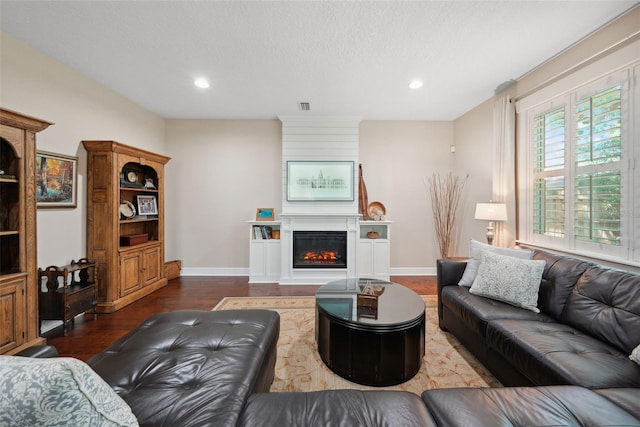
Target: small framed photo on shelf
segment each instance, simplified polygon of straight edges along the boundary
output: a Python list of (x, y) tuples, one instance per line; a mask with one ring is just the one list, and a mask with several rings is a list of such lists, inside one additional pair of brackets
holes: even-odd
[(137, 195), (138, 213), (140, 215), (158, 215), (157, 202), (156, 197), (152, 195)]
[(256, 212), (256, 221), (273, 221), (275, 217), (275, 213), (274, 208), (258, 208)]

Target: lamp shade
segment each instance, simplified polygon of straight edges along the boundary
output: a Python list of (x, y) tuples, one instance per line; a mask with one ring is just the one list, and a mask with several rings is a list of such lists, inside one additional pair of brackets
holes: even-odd
[(494, 221), (507, 221), (507, 213), (506, 204), (502, 203), (477, 203), (475, 211), (475, 219), (481, 220)]

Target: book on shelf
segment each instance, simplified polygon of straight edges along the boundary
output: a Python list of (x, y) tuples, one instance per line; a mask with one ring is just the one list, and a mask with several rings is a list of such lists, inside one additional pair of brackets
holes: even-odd
[(257, 240), (267, 240), (272, 239), (272, 234), (273, 230), (271, 226), (262, 226), (254, 225), (253, 228), (254, 239)]

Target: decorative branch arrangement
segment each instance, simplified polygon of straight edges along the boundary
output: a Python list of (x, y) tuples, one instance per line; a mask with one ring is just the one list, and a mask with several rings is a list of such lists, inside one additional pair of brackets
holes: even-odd
[(447, 258), (451, 255), (449, 253), (452, 248), (458, 206), (468, 175), (463, 178), (449, 174), (443, 177), (438, 174), (433, 174), (431, 178), (428, 180), (436, 235), (438, 241), (441, 258)]

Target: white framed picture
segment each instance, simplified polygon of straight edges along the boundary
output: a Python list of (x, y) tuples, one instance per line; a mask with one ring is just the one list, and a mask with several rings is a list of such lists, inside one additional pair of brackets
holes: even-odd
[(354, 201), (354, 161), (287, 161), (287, 201)]

